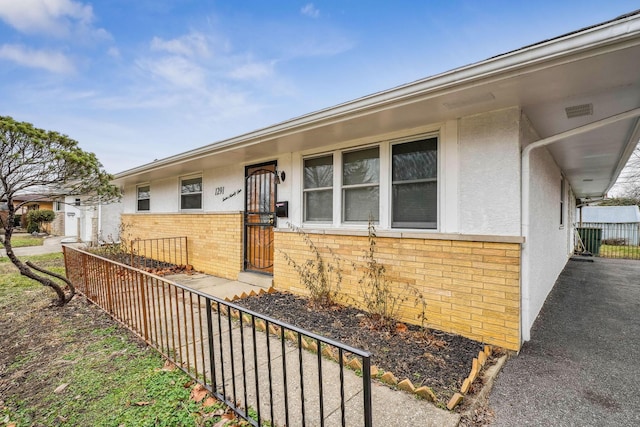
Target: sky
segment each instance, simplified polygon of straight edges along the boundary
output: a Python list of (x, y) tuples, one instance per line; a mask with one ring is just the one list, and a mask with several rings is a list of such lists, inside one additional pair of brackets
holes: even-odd
[(535, 2), (505, 1), (334, 0), (330, 1), (248, 0), (0, 0), (0, 115), (32, 123), (37, 127), (62, 133), (78, 141), (81, 148), (96, 154), (108, 172), (115, 173), (258, 129), (334, 105), (469, 64), (620, 16), (640, 8), (637, 1), (624, 0), (540, 1)]

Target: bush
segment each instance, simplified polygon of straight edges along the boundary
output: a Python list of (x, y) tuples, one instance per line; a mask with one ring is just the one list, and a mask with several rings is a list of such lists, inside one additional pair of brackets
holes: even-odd
[(418, 289), (403, 281), (398, 277), (388, 277), (385, 265), (378, 261), (376, 255), (376, 241), (377, 237), (373, 221), (370, 217), (368, 227), (368, 246), (363, 252), (364, 267), (353, 263), (354, 270), (360, 271), (362, 275), (358, 282), (360, 289), (359, 293), (363, 303), (363, 308), (369, 313), (374, 326), (393, 328), (397, 320), (400, 309), (402, 305), (413, 302), (413, 307), (419, 310), (417, 317), (421, 322), (423, 328), (426, 320), (426, 300), (424, 296)]
[(342, 275), (340, 264), (340, 260), (333, 252), (331, 248), (327, 248), (331, 259), (328, 263), (323, 257), (315, 244), (307, 234), (300, 228), (288, 222), (289, 228), (299, 235), (314, 256), (303, 263), (296, 262), (290, 255), (283, 251), (280, 251), (287, 262), (298, 274), (302, 283), (310, 293), (310, 298), (315, 305), (322, 307), (328, 307), (333, 303), (341, 285)]
[(627, 244), (626, 239), (622, 238), (613, 238), (609, 239), (604, 239), (602, 240), (602, 244), (607, 245), (619, 246), (623, 246)]
[(40, 225), (43, 223), (48, 223), (52, 222), (55, 218), (55, 213), (51, 210), (32, 210), (27, 213), (27, 232), (31, 233), (40, 231)]

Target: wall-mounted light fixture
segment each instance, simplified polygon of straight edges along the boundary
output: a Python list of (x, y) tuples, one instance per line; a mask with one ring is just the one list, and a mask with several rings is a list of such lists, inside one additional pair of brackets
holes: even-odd
[(75, 212), (68, 212), (65, 214), (69, 217), (73, 217), (75, 216)]
[(286, 175), (284, 171), (278, 171), (277, 167), (274, 173), (275, 177), (275, 184), (280, 184), (280, 183), (285, 181)]

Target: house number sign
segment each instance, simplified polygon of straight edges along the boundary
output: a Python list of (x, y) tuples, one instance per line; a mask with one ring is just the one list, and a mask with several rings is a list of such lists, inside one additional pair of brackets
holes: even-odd
[(215, 195), (223, 195), (224, 193), (224, 186), (220, 187), (216, 187), (215, 190)]

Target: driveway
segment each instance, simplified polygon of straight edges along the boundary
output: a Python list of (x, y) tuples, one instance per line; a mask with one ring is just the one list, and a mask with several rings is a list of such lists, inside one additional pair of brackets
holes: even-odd
[(569, 261), (551, 293), (533, 327), (531, 340), (523, 346), (520, 355), (509, 360), (496, 381), (488, 403), (495, 413), (494, 426), (640, 426), (640, 379), (638, 375), (640, 364), (640, 261), (614, 260), (595, 258), (593, 262)]

